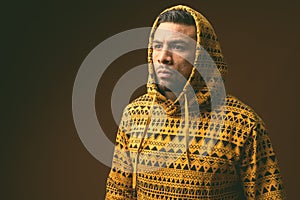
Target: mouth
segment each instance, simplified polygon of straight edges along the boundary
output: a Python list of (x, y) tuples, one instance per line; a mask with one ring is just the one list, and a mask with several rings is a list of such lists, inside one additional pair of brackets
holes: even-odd
[(170, 78), (173, 74), (170, 70), (166, 69), (159, 69), (157, 72), (157, 76), (160, 78)]

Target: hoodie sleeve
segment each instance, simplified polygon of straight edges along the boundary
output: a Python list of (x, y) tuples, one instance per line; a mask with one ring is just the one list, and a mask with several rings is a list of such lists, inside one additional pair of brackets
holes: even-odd
[(130, 153), (128, 149), (128, 139), (126, 134), (130, 129), (130, 118), (129, 113), (124, 111), (120, 124), (116, 138), (116, 141), (111, 170), (107, 179), (106, 188), (106, 195), (105, 200), (134, 200), (133, 194), (132, 183), (132, 164), (130, 156)]
[(284, 189), (277, 159), (274, 151), (269, 137), (262, 121), (259, 121), (254, 127), (245, 145), (244, 154), (242, 158), (240, 173), (243, 188), (246, 199), (264, 200), (268, 199), (269, 200), (277, 200), (286, 199), (286, 195)]

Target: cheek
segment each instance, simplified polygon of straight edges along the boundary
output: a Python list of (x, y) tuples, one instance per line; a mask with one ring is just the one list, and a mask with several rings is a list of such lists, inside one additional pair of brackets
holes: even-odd
[(186, 78), (188, 78), (192, 70), (193, 66), (187, 61), (186, 61), (180, 66), (180, 70), (179, 68), (181, 74)]
[(152, 53), (152, 60), (155, 61), (157, 60), (157, 53), (158, 52), (154, 51)]
[(185, 58), (187, 59), (184, 60), (186, 65), (193, 65), (194, 64), (195, 56), (195, 55), (191, 53), (192, 54), (185, 55), (186, 57)]

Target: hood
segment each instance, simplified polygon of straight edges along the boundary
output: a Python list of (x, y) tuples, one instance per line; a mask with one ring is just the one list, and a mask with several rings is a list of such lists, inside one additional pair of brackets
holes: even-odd
[[(206, 18), (202, 14), (187, 6), (182, 5), (178, 5), (164, 10), (162, 13), (172, 10), (185, 10), (192, 15), (196, 24), (196, 45), (195, 58), (192, 71), (187, 81), (185, 86), (180, 94), (175, 101), (168, 99), (161, 94), (158, 90), (156, 82), (156, 75), (155, 75), (152, 57), (152, 47), (153, 37), (156, 30), (158, 26), (158, 16), (153, 24), (149, 40), (148, 53), (148, 69), (149, 73), (147, 85), (147, 92), (150, 96), (155, 95), (157, 99), (162, 101), (166, 105), (165, 110), (167, 114), (171, 115), (178, 112), (179, 108), (178, 103), (180, 100), (184, 100), (184, 93), (186, 93), (186, 88), (188, 85), (192, 86), (194, 93), (193, 98), (188, 99), (188, 104), (197, 103), (201, 107), (210, 105), (209, 104), (211, 87), (217, 82), (219, 76), (220, 81), (224, 81), (225, 76), (227, 72), (227, 67), (224, 61), (222, 53), (218, 39), (212, 26)], [(216, 67), (217, 65), (217, 70), (211, 70), (212, 66), (211, 65), (212, 61)], [(209, 73), (206, 73), (205, 77), (201, 76), (202, 69)], [(202, 56), (206, 53), (206, 54), (210, 56)]]

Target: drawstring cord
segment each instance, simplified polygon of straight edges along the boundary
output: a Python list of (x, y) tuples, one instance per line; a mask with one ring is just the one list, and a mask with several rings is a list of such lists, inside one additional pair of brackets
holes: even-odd
[(154, 106), (154, 103), (156, 99), (156, 94), (155, 94), (152, 101), (149, 112), (145, 128), (144, 129), (144, 130), (140, 144), (137, 151), (137, 155), (136, 155), (134, 164), (133, 173), (132, 187), (134, 192), (136, 192), (137, 180), (137, 168), (138, 164), (139, 156), (142, 150), (143, 145), (148, 128), (151, 121), (152, 114)]
[[(142, 150), (146, 134), (151, 121), (152, 114), (154, 106), (154, 103), (156, 99), (156, 93), (155, 96), (153, 98), (149, 112), (146, 124), (142, 137), (140, 144), (137, 151), (137, 156), (136, 154), (133, 170), (133, 172), (132, 187), (135, 194), (136, 194), (137, 178), (137, 168), (138, 164), (139, 156)], [(191, 164), (190, 161), (189, 142), (189, 116), (188, 103), (186, 94), (184, 94), (185, 102), (184, 101), (185, 115), (185, 125), (183, 129), (183, 132), (185, 136), (185, 138), (186, 144), (185, 142), (186, 150), (186, 155), (188, 162), (188, 168), (190, 169)]]
[(185, 125), (183, 129), (183, 132), (185, 136), (186, 145), (185, 143), (186, 149), (186, 157), (188, 161), (188, 168), (190, 169), (191, 164), (190, 161), (189, 143), (189, 116), (188, 103), (186, 94), (184, 94), (185, 101), (184, 105), (185, 113)]

